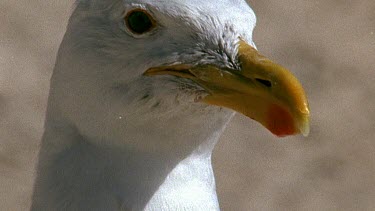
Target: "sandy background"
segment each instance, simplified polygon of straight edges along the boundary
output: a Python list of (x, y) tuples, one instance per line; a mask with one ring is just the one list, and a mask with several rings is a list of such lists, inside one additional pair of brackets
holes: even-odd
[[(311, 133), (308, 138), (296, 137), (277, 139), (256, 123), (241, 116), (237, 115), (226, 131), (214, 153), (214, 163), (221, 206), (223, 210), (375, 210), (375, 11), (375, 0), (352, 1), (338, 0), (320, 0), (308, 1), (286, 0), (250, 0), (258, 18), (258, 25), (255, 31), (254, 39), (261, 52), (291, 69), (302, 82), (309, 97), (312, 112)], [(27, 210), (30, 203), (34, 169), (39, 141), (41, 136), (50, 78), (57, 49), (62, 38), (72, 6), (73, 0), (59, 1), (33, 0), (0, 0), (0, 210)]]

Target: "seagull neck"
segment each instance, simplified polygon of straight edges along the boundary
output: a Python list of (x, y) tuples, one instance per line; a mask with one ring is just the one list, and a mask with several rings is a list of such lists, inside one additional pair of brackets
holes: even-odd
[(219, 133), (205, 141), (195, 149), (188, 154), (143, 152), (124, 148), (116, 148), (92, 144), (73, 129), (65, 126), (61, 128), (47, 128), (44, 135), (39, 160), (38, 172), (33, 199), (33, 210), (72, 210), (76, 209), (83, 210), (120, 210), (149, 210), (166, 210), (181, 207), (193, 206), (198, 209), (203, 203), (210, 210), (218, 209), (213, 171), (211, 165), (211, 155), (213, 147), (219, 137)]

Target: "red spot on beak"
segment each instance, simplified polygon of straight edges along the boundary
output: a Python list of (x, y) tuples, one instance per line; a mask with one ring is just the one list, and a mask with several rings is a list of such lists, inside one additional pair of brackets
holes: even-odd
[(290, 135), (296, 134), (297, 132), (295, 128), (294, 121), (292, 116), (289, 111), (278, 105), (274, 104), (272, 105), (271, 105), (268, 111), (267, 116), (266, 122), (267, 126), (266, 126), (271, 132), (277, 136), (282, 137), (284, 137)]

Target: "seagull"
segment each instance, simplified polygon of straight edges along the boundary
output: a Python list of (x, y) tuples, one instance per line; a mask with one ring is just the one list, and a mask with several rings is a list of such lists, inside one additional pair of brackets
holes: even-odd
[(252, 33), (256, 23), (256, 16), (246, 0), (78, 0), (69, 21), (65, 35), (60, 46), (51, 80), (44, 134), (42, 140), (31, 207), (33, 211), (58, 210), (148, 210), (220, 210), (210, 155), (222, 132), (236, 111), (253, 119), (277, 136), (283, 136), (309, 133), (309, 111), (307, 99), (300, 83), (290, 71), (259, 53), (252, 39)]

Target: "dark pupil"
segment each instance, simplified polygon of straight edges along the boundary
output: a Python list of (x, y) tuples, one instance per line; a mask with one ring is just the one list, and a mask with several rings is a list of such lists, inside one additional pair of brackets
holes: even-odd
[(134, 11), (136, 12), (132, 12), (128, 17), (127, 23), (129, 28), (134, 32), (140, 34), (146, 32), (151, 29), (152, 25), (152, 23), (148, 15), (143, 12), (139, 11)]

